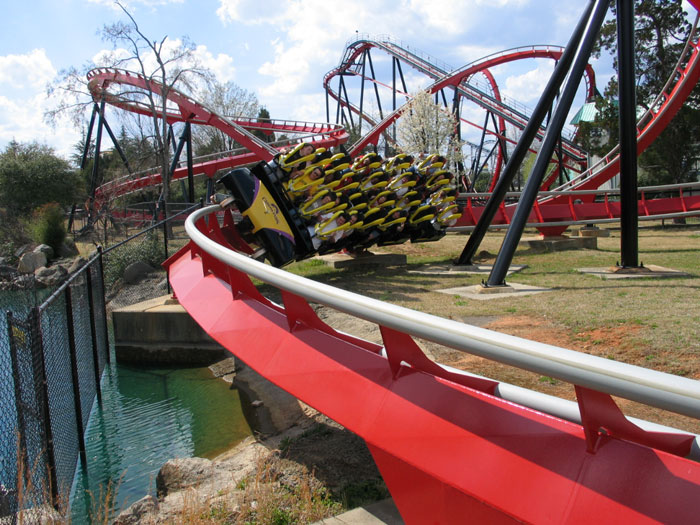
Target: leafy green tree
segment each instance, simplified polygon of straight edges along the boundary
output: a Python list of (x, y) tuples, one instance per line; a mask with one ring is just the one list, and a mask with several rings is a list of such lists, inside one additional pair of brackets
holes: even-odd
[[(638, 108), (648, 110), (672, 73), (684, 46), (691, 28), (680, 0), (635, 0), (635, 38), (636, 94)], [(666, 184), (688, 182), (697, 176), (692, 170), (693, 163), (700, 155), (700, 143), (697, 139), (700, 134), (700, 88), (696, 87), (684, 106), (655, 141), (639, 158), (640, 180), (645, 184)], [(610, 80), (605, 90), (605, 96), (595, 103), (599, 113), (595, 121), (581, 126), (579, 132), (579, 141), (592, 152), (602, 155), (618, 142), (617, 76)], [(602, 27), (596, 51), (598, 57), (604, 50), (613, 56), (615, 69), (617, 70), (617, 40), (616, 19), (611, 19)], [(609, 136), (607, 142), (601, 144), (596, 135), (602, 132)], [(612, 10), (616, 14), (615, 5)]]
[(6, 209), (8, 213), (20, 216), (27, 216), (44, 203), (55, 202), (63, 206), (71, 205), (81, 193), (82, 183), (78, 174), (67, 161), (55, 155), (51, 147), (34, 142), (30, 143), (20, 143), (12, 141), (0, 156), (0, 206)]
[[(259, 138), (265, 142), (270, 143), (276, 140), (274, 132), (270, 133), (265, 132), (260, 130), (256, 130), (252, 132), (252, 133)], [(257, 117), (257, 122), (262, 123), (266, 122), (270, 122), (271, 119), (269, 111), (264, 107), (260, 107)]]

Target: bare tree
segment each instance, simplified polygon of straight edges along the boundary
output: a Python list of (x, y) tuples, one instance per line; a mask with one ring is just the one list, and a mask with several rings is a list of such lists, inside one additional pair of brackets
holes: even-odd
[(462, 145), (455, 135), (457, 124), (456, 117), (447, 109), (433, 102), (431, 94), (426, 91), (421, 91), (413, 95), (397, 124), (397, 143), (400, 149), (407, 153), (423, 153), (428, 154), (437, 153), (446, 157), (451, 165), (455, 165), (457, 161), (461, 160), (462, 150)]
[[(218, 114), (233, 120), (237, 118), (255, 118), (261, 109), (255, 94), (244, 89), (232, 82), (221, 83), (214, 81), (208, 89), (200, 95), (200, 100), (209, 108)], [(237, 145), (235, 139), (216, 128), (211, 126), (202, 126), (193, 131), (193, 139), (198, 154), (206, 154), (233, 150)]]
[(111, 67), (135, 71), (144, 79), (145, 89), (118, 85), (110, 85), (110, 96), (128, 102), (137, 102), (140, 106), (148, 108), (149, 119), (132, 119), (131, 122), (142, 122), (151, 129), (142, 129), (140, 134), (152, 141), (157, 166), (163, 181), (161, 200), (167, 203), (169, 196), (171, 149), (169, 141), (169, 124), (166, 118), (169, 106), (168, 97), (174, 89), (187, 93), (195, 92), (197, 86), (211, 82), (212, 74), (198, 62), (195, 52), (195, 45), (186, 38), (176, 41), (165, 36), (159, 40), (152, 40), (142, 31), (134, 17), (120, 1), (115, 2), (129, 20), (103, 26), (101, 33), (104, 40), (112, 44), (112, 51), (102, 55), (98, 61), (62, 71), (58, 80), (48, 88), (48, 94), (55, 102), (55, 107), (45, 113), (45, 119), (52, 124), (61, 114), (70, 114), (76, 126), (82, 126), (86, 110), (92, 109), (93, 102), (87, 88), (86, 72), (96, 67)]

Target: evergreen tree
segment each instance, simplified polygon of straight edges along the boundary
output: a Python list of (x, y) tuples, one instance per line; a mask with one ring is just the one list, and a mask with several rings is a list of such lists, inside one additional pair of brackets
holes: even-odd
[[(635, 33), (636, 103), (641, 112), (648, 110), (672, 74), (691, 29), (682, 6), (682, 0), (635, 0)], [(692, 169), (694, 162), (700, 155), (700, 144), (697, 138), (700, 134), (700, 88), (696, 87), (684, 106), (659, 136), (639, 158), (640, 182), (645, 185), (667, 184), (689, 182), (698, 176)], [(579, 142), (592, 153), (603, 155), (619, 141), (617, 93), (618, 80), (615, 75), (606, 86), (604, 96), (596, 101), (598, 112), (595, 122), (581, 124), (579, 132)], [(617, 37), (616, 18), (603, 24), (596, 51), (596, 57), (603, 51), (609, 52), (614, 58), (614, 66), (617, 71)], [(602, 131), (609, 136), (607, 142), (601, 143), (596, 135)], [(617, 14), (613, 4), (613, 12)]]

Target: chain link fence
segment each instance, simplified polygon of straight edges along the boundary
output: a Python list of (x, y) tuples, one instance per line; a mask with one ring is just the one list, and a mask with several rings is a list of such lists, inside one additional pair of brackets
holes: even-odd
[[(9, 292), (0, 295), (0, 397), (0, 523), (41, 523), (56, 509), (67, 512), (72, 484), (79, 464), (86, 465), (84, 435), (95, 400), (100, 400), (100, 380), (110, 358), (107, 307), (108, 298), (119, 301), (110, 307), (125, 306), (169, 292), (165, 272), (157, 269), (164, 260), (187, 242), (183, 224), (187, 215), (199, 207), (201, 203), (182, 210), (103, 250), (99, 248), (84, 266), (39, 304), (40, 296), (34, 291)], [(144, 286), (144, 278), (132, 286), (130, 272), (134, 265), (147, 265), (146, 278), (158, 286)]]

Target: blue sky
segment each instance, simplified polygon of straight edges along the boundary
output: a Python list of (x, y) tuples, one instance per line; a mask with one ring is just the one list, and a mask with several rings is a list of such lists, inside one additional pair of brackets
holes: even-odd
[[(340, 62), (345, 42), (358, 32), (374, 35), (389, 35), (456, 67), (486, 55), (509, 48), (537, 44), (565, 45), (585, 3), (578, 0), (355, 0), (340, 2), (325, 0), (129, 0), (125, 2), (144, 33), (154, 39), (187, 37), (198, 45), (198, 55), (222, 81), (232, 81), (256, 95), (260, 103), (268, 108), (273, 118), (325, 121), (325, 98), (322, 86), (323, 75)], [(80, 133), (65, 121), (53, 129), (43, 122), (42, 114), (54, 102), (46, 97), (45, 87), (62, 69), (87, 63), (111, 46), (100, 39), (99, 31), (103, 26), (126, 18), (110, 0), (40, 0), (28, 2), (7, 2), (2, 11), (6, 22), (0, 37), (0, 150), (12, 139), (22, 142), (34, 140), (53, 146), (59, 154), (69, 155)], [(553, 65), (543, 61), (529, 60), (502, 67), (496, 73), (502, 92), (532, 107)], [(409, 90), (416, 90), (430, 82), (405, 66)], [(600, 86), (610, 77), (609, 59), (593, 63)]]

